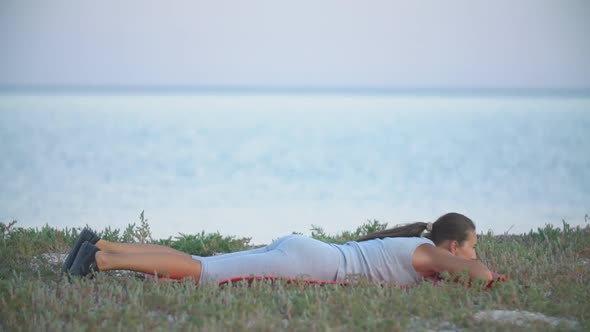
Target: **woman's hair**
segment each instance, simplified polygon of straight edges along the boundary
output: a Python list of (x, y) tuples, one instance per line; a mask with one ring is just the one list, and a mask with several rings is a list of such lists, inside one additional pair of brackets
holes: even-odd
[[(469, 231), (475, 231), (475, 225), (472, 220), (462, 214), (451, 212), (439, 217), (432, 225), (432, 230), (423, 236), (431, 240), (437, 245), (447, 240), (457, 240), (461, 246), (467, 238)], [(420, 237), (427, 228), (429, 223), (421, 222), (417, 222), (398, 227), (384, 230), (372, 233), (358, 239), (357, 241), (365, 241), (373, 239), (379, 239), (389, 237)]]

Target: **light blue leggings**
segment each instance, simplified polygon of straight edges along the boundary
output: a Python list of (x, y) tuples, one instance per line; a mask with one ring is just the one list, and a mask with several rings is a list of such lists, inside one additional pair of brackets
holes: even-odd
[(244, 276), (271, 276), (326, 280), (335, 280), (340, 265), (341, 255), (337, 248), (333, 245), (301, 235), (294, 234), (279, 238), (267, 246), (255, 249), (207, 257), (193, 256), (194, 259), (201, 261), (202, 269), (199, 283), (218, 282), (228, 278)]

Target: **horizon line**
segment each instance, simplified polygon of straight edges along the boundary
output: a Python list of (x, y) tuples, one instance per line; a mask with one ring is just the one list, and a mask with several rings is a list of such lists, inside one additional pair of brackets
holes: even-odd
[(38, 84), (27, 85), (7, 84), (0, 84), (0, 94), (10, 93), (21, 94), (106, 94), (122, 95), (131, 94), (143, 95), (147, 94), (166, 95), (186, 94), (203, 95), (306, 95), (362, 96), (367, 95), (372, 96), (384, 95), (398, 96), (407, 95), (434, 96), (467, 96), (544, 97), (590, 97), (590, 88), (575, 88), (503, 87), (396, 87), (370, 86), (297, 86), (241, 85), (135, 85), (131, 84), (119, 85), (98, 84), (94, 85)]

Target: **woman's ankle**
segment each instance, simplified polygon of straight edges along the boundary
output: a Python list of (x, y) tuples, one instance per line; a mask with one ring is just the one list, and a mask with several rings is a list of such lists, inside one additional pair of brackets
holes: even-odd
[(108, 253), (106, 253), (102, 251), (98, 251), (95, 255), (96, 265), (99, 271), (104, 271), (110, 269), (108, 268), (107, 259)]
[(110, 252), (110, 248), (111, 242), (101, 239), (94, 245), (97, 247), (102, 251), (106, 253), (108, 253)]

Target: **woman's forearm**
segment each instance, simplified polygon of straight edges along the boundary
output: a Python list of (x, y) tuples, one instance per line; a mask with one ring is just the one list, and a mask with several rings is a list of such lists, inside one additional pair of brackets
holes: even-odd
[(493, 279), (492, 273), (484, 264), (477, 260), (473, 260), (457, 257), (445, 250), (430, 246), (423, 246), (419, 252), (415, 262), (424, 270), (436, 273), (448, 272), (452, 275), (464, 272), (466, 269), (470, 279), (482, 278), (489, 281)]
[(482, 278), (490, 282), (493, 278), (492, 272), (487, 268), (484, 264), (477, 260), (473, 260), (469, 262), (467, 269), (469, 274), (470, 279), (474, 280), (472, 279)]

